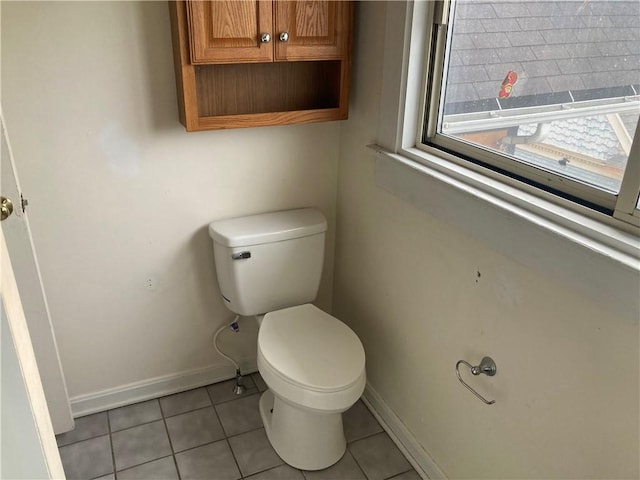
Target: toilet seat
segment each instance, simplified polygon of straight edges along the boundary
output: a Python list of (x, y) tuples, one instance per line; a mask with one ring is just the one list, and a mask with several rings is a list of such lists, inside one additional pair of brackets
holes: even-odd
[(305, 304), (268, 313), (264, 318), (258, 334), (258, 367), (266, 382), (276, 395), (281, 396), (285, 400), (318, 410), (338, 410), (352, 405), (362, 394), (366, 382), (364, 349), (357, 335), (344, 323), (310, 304)]

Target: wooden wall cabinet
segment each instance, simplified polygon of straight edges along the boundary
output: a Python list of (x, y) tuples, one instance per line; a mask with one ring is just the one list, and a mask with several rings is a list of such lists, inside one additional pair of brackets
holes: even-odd
[(348, 115), (348, 99), (350, 74), (352, 3), (347, 1), (307, 0), (296, 1), (234, 0), (195, 1), (169, 1), (180, 118), (188, 131), (304, 123), (346, 119)]

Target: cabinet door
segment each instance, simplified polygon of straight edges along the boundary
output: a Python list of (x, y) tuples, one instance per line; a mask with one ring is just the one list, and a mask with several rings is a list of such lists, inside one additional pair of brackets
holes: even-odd
[(271, 0), (223, 0), (201, 1), (195, 0), (187, 2), (191, 63), (195, 64), (269, 62), (273, 60), (273, 41), (262, 42), (262, 34), (266, 33), (273, 37), (272, 27), (273, 13)]
[[(275, 50), (275, 60), (279, 61), (306, 60), (327, 60), (344, 58), (347, 54), (349, 42), (349, 29), (351, 13), (351, 2), (343, 1), (311, 0), (301, 0), (297, 1), (274, 1), (275, 15), (275, 30), (274, 34)], [(286, 40), (280, 36), (286, 33)]]

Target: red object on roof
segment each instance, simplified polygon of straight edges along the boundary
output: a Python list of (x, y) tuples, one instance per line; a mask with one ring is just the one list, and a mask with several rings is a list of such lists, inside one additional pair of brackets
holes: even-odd
[(514, 86), (518, 79), (518, 74), (514, 71), (509, 71), (506, 76), (502, 83), (500, 91), (498, 95), (499, 98), (507, 98), (509, 97)]

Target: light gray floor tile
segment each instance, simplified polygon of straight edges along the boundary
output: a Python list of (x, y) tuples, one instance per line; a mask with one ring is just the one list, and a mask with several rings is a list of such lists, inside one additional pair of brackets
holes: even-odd
[(304, 471), (304, 477), (308, 480), (367, 480), (362, 471), (355, 461), (349, 451), (346, 451), (342, 458), (337, 463), (326, 469), (315, 471)]
[(78, 442), (59, 448), (59, 451), (67, 479), (72, 480), (89, 479), (101, 476), (113, 472), (113, 468), (110, 441), (108, 435), (98, 437)]
[(419, 474), (414, 470), (410, 470), (410, 471), (404, 473), (393, 477), (388, 480), (422, 480)]
[(208, 394), (206, 388), (198, 388), (200, 389), (191, 390), (160, 398), (160, 402), (164, 416), (167, 417), (206, 407), (212, 405)]
[(304, 478), (301, 471), (294, 468), (290, 466), (285, 464), (278, 467), (274, 468), (246, 477), (246, 480), (304, 480)]
[(229, 442), (239, 466), (243, 476), (247, 476), (282, 464), (283, 462), (272, 447), (269, 442), (264, 429), (260, 429), (229, 438)]
[(343, 413), (343, 424), (346, 441), (349, 442), (363, 438), (383, 431), (383, 429), (362, 401), (358, 400), (350, 409)]
[(161, 419), (162, 415), (159, 405), (158, 400), (155, 399), (115, 409), (108, 412), (111, 430), (113, 432), (127, 428)]
[(236, 384), (235, 379), (217, 383), (207, 387), (210, 396), (213, 403), (216, 404), (248, 396), (257, 393), (257, 389), (250, 375), (243, 376), (243, 383), (246, 388), (245, 393), (238, 395), (234, 393), (234, 388)]
[(56, 436), (58, 446), (62, 446), (103, 435), (108, 434), (109, 430), (106, 412), (102, 412), (82, 417), (75, 419), (75, 427), (72, 431), (66, 432)]
[(235, 480), (240, 478), (241, 476), (230, 448), (226, 440), (224, 440), (179, 453), (175, 455), (181, 479), (184, 480), (199, 479), (206, 480)]
[(255, 372), (251, 376), (256, 386), (260, 392), (265, 392), (268, 388), (262, 377), (259, 372)]
[(117, 432), (112, 434), (112, 440), (117, 471), (167, 456), (172, 453), (164, 423), (163, 421), (158, 421), (151, 423), (142, 425)]
[(173, 457), (174, 456), (170, 456), (147, 463), (125, 470), (118, 472), (118, 480), (178, 480), (179, 478)]
[(349, 444), (349, 449), (354, 458), (362, 469), (369, 480), (381, 480), (408, 471), (412, 468), (400, 451), (391, 440), (386, 433), (380, 433)]
[(225, 435), (212, 406), (203, 409), (192, 411), (165, 419), (174, 453), (181, 451), (225, 438)]
[(253, 395), (217, 405), (215, 407), (227, 436), (235, 435), (262, 427), (262, 420), (259, 411), (259, 394)]

